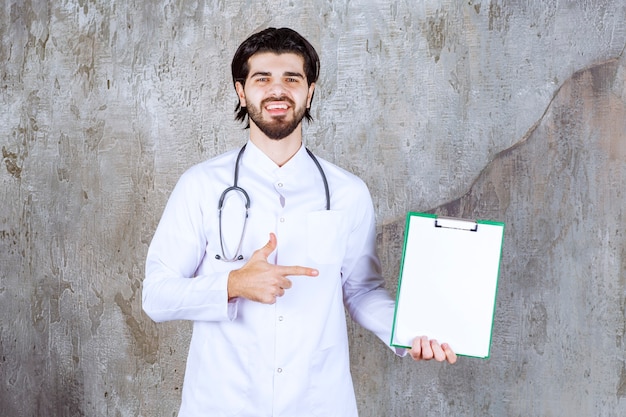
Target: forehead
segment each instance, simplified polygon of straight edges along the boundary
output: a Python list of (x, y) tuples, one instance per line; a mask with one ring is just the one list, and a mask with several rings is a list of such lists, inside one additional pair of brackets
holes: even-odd
[(300, 73), (305, 77), (304, 66), (304, 60), (300, 55), (293, 53), (284, 53), (278, 54), (271, 52), (263, 52), (252, 55), (248, 60), (248, 64), (249, 70), (248, 77), (259, 72), (268, 72), (274, 75), (289, 72), (295, 72)]

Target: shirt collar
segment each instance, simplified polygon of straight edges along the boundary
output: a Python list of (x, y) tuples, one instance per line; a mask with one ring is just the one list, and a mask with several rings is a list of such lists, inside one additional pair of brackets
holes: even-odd
[(273, 161), (250, 140), (248, 140), (244, 153), (243, 158), (249, 161), (248, 163), (252, 164), (263, 171), (276, 174), (280, 173), (281, 176), (288, 175), (296, 175), (308, 169), (308, 165), (305, 161), (309, 158), (306, 151), (304, 144), (302, 144), (294, 156), (286, 163), (281, 168)]

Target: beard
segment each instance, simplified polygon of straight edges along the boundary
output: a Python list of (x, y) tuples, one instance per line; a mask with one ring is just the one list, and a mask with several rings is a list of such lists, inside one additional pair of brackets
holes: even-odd
[[(306, 110), (305, 105), (300, 108), (296, 107), (294, 102), (291, 99), (284, 97), (277, 98), (266, 99), (261, 102), (260, 107), (256, 107), (249, 103), (247, 107), (249, 117), (260, 130), (269, 138), (275, 140), (280, 140), (290, 135), (298, 126), (304, 117)], [(268, 120), (263, 119), (262, 108), (268, 103), (273, 101), (282, 101), (287, 102), (294, 111), (293, 117), (290, 120), (287, 116), (273, 117)]]

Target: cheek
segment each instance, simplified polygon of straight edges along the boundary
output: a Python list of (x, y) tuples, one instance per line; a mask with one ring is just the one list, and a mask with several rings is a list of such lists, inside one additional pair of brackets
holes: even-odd
[(257, 91), (253, 90), (248, 90), (244, 92), (243, 100), (249, 105), (256, 105), (258, 106), (261, 101), (263, 97), (263, 96), (262, 92)]

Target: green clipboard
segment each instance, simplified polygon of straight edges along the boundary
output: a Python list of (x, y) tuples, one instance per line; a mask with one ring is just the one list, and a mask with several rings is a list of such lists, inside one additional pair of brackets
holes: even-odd
[(457, 219), (433, 214), (410, 212), (407, 216), (403, 254), (401, 264), (391, 341), (392, 346), (410, 348), (414, 337), (424, 335), (441, 343), (447, 342), (458, 355), (482, 358), (489, 358), (497, 290), (497, 286), (504, 234), (504, 223), (494, 221)]

